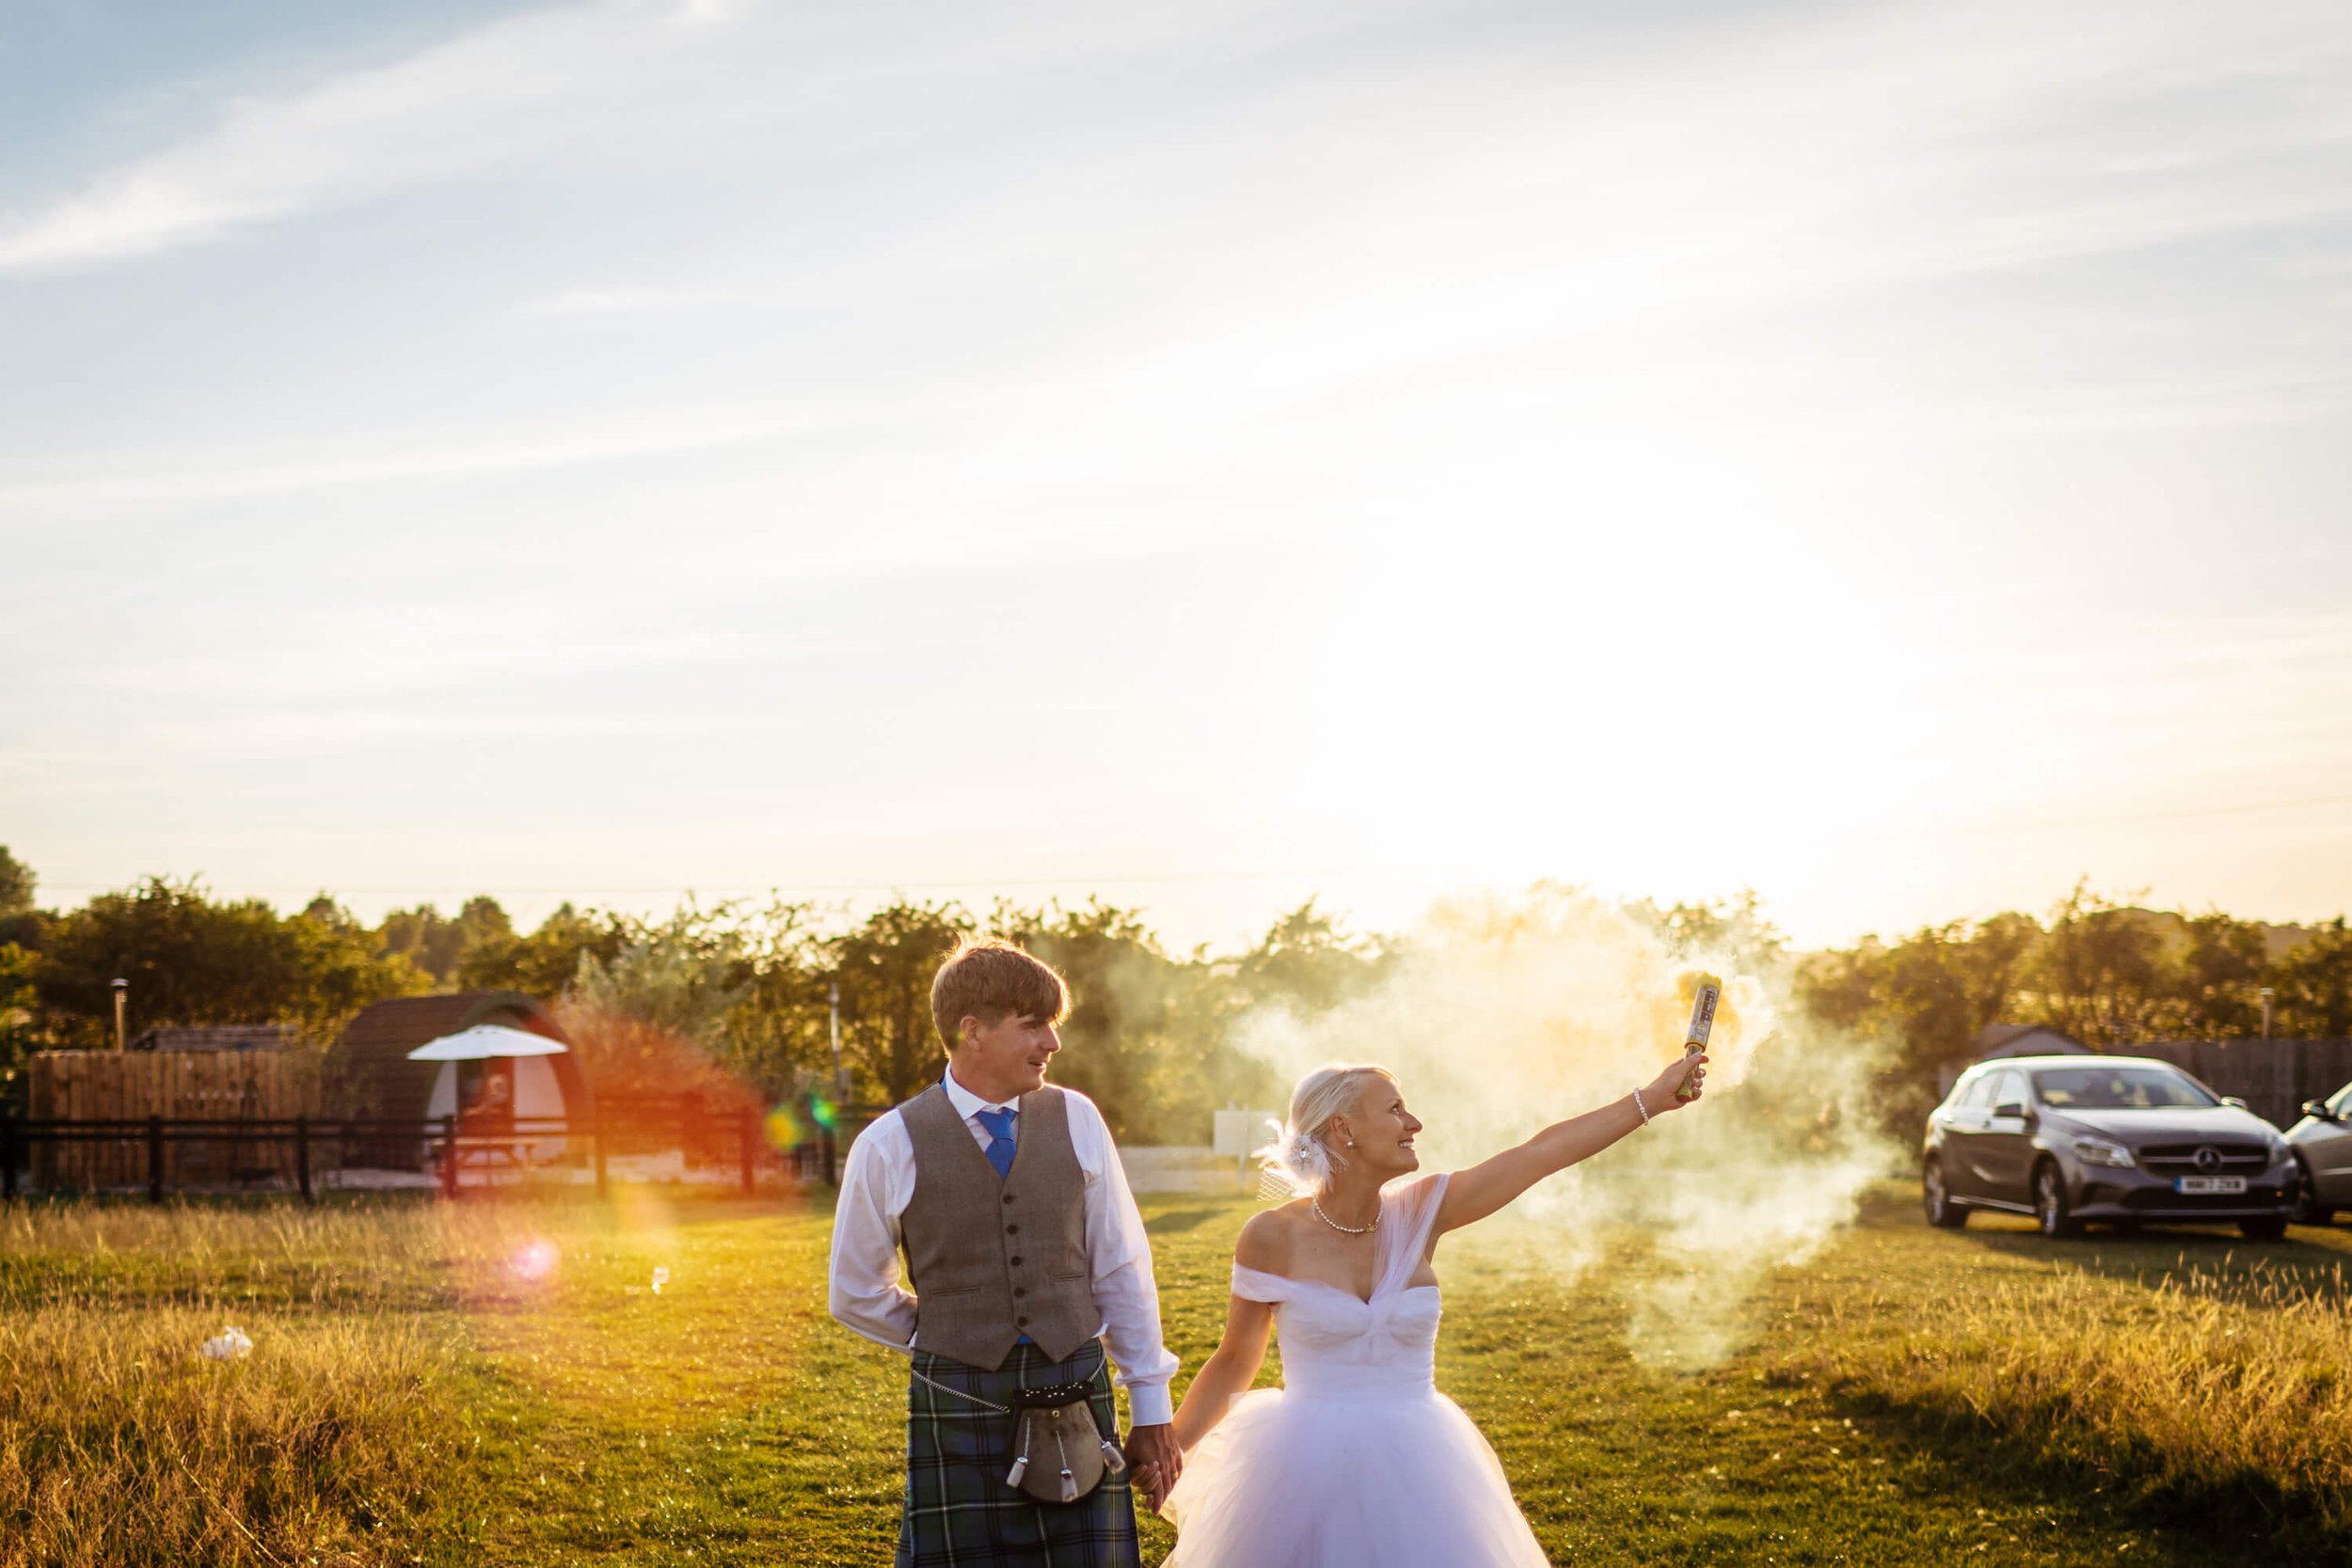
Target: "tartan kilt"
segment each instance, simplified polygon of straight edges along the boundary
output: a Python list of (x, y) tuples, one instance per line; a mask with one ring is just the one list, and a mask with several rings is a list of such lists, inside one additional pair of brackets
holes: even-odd
[[(1068, 1505), (1041, 1504), (1004, 1481), (1012, 1461), (1015, 1418), (932, 1388), (910, 1376), (906, 1493), (896, 1559), (898, 1568), (1140, 1568), (1133, 1499), (1127, 1472), (1108, 1473), (1090, 1497)], [(1099, 1338), (1089, 1341), (1066, 1360), (1054, 1362), (1033, 1344), (1018, 1344), (1001, 1367), (990, 1371), (916, 1349), (912, 1369), (950, 1389), (1007, 1407), (1021, 1389), (1084, 1381), (1094, 1385), (1090, 1405), (1100, 1432), (1118, 1440), (1116, 1403), (1104, 1352)]]

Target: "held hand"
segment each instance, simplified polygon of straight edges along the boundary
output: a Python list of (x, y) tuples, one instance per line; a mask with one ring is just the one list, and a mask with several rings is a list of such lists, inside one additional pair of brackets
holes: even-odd
[[(1702, 1095), (1708, 1057), (1702, 1054), (1695, 1058), (1685, 1057), (1673, 1063), (1642, 1091), (1643, 1107), (1654, 1117), (1694, 1101)], [(1679, 1092), (1687, 1086), (1689, 1097), (1683, 1098)]]
[(1135, 1486), (1151, 1511), (1156, 1512), (1180, 1477), (1183, 1467), (1183, 1453), (1170, 1424), (1132, 1427), (1123, 1448)]

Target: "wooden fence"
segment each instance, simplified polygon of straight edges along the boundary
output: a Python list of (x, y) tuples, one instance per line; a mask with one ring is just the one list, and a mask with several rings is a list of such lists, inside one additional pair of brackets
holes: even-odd
[[(434, 1171), (445, 1195), (454, 1197), (470, 1173), (485, 1186), (508, 1180), (528, 1183), (535, 1171), (586, 1166), (601, 1197), (609, 1193), (608, 1161), (615, 1144), (637, 1144), (648, 1132), (642, 1118), (608, 1125), (595, 1119), (501, 1117), (495, 1122), (456, 1117), (414, 1120), (321, 1118), (304, 1116), (271, 1119), (0, 1117), (0, 1198), (18, 1196), (20, 1168), (29, 1164), (36, 1188), (78, 1191), (142, 1188), (157, 1203), (172, 1191), (222, 1184), (189, 1180), (187, 1153), (205, 1147), (225, 1145), (267, 1152), (269, 1164), (247, 1167), (251, 1181), (298, 1192), (306, 1202), (313, 1199), (321, 1174), (339, 1167), (344, 1148), (399, 1147), (414, 1151), (420, 1165)], [(771, 1161), (762, 1117), (749, 1107), (730, 1115), (682, 1121), (673, 1129), (673, 1146), (707, 1160), (722, 1150), (732, 1155), (740, 1190), (753, 1193), (761, 1168)], [(103, 1160), (72, 1157), (89, 1148), (108, 1151)], [(564, 1150), (556, 1159), (543, 1157), (551, 1146)], [(56, 1180), (60, 1170), (74, 1173), (72, 1180)]]
[(2245, 1100), (2251, 1111), (2283, 1129), (2300, 1118), (2303, 1101), (2327, 1098), (2352, 1080), (2352, 1038), (2316, 1038), (2164, 1042), (2119, 1048), (2116, 1053), (2147, 1056), (2168, 1061), (2203, 1082), (2218, 1093)]
[(217, 1126), (211, 1137), (166, 1140), (164, 1180), (172, 1188), (292, 1180), (291, 1149), (283, 1141), (245, 1132), (247, 1127), (319, 1116), (320, 1089), (317, 1061), (306, 1053), (262, 1052), (51, 1052), (33, 1055), (28, 1075), (27, 1119), (34, 1123), (76, 1124), (116, 1123), (128, 1129), (119, 1135), (34, 1141), (31, 1179), (41, 1187), (97, 1188), (134, 1186), (149, 1180), (146, 1122), (151, 1118)]

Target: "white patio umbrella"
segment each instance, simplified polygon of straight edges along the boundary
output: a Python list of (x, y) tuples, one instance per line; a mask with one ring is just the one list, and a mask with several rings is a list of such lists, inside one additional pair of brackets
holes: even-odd
[(533, 1032), (485, 1022), (430, 1041), (406, 1053), (409, 1060), (444, 1062), (507, 1057), (543, 1056), (564, 1053), (568, 1048), (563, 1043)]

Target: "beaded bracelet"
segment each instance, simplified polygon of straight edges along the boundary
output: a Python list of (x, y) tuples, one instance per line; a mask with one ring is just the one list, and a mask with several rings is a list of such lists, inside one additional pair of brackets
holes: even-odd
[(1651, 1117), (1643, 1101), (1638, 1085), (1631, 1093), (1645, 1127), (1650, 1123)]

